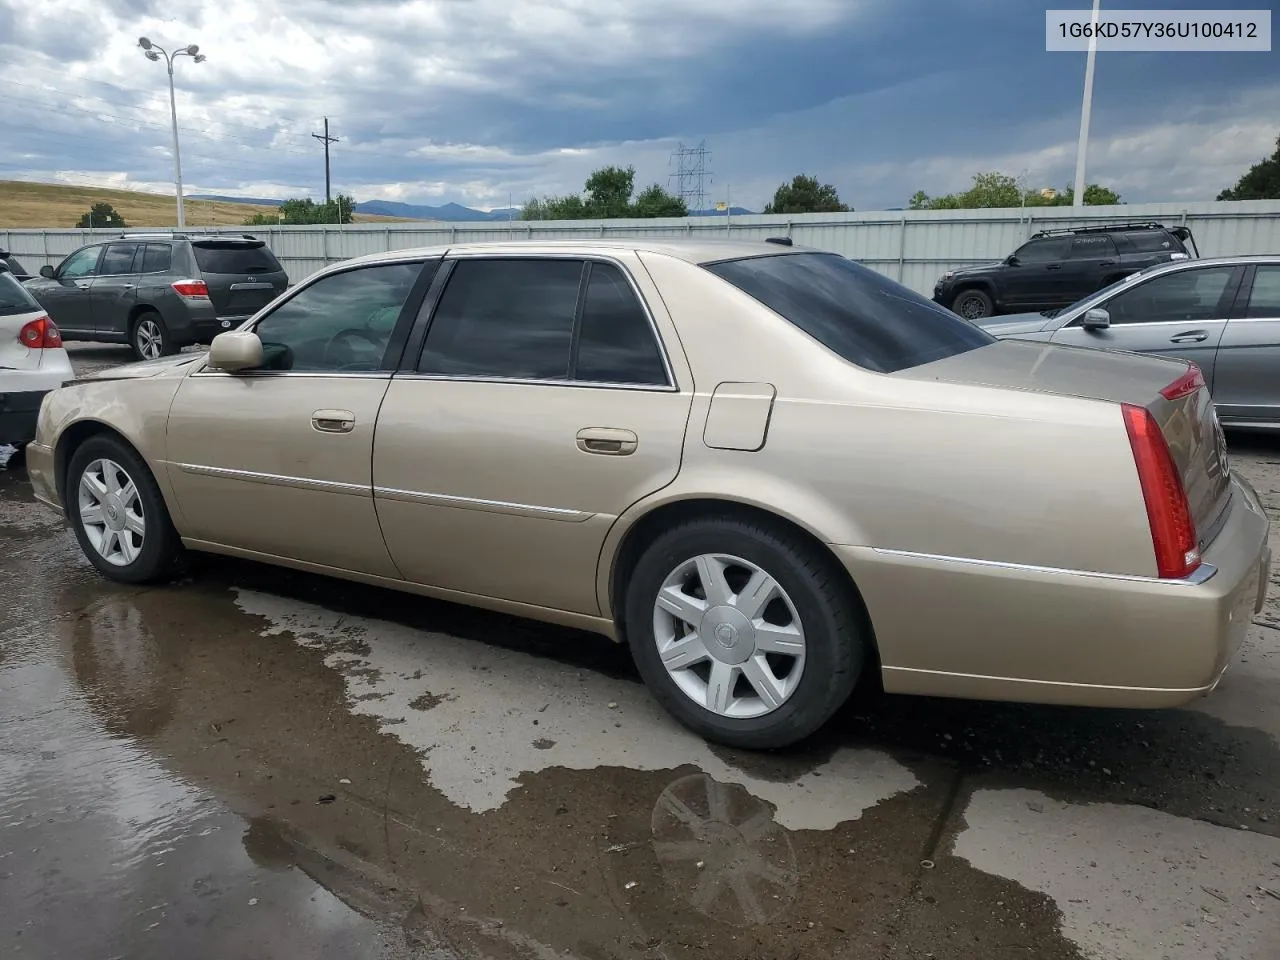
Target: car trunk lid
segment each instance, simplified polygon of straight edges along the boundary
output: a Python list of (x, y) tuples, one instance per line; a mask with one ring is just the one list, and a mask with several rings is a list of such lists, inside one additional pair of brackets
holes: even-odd
[(47, 315), (45, 311), (7, 269), (0, 271), (0, 373), (17, 370), (27, 371), (38, 370), (43, 363), (44, 349), (34, 349), (22, 340), (22, 331), (29, 324)]
[(1009, 340), (905, 371), (893, 376), (943, 381), (1095, 399), (1146, 408), (1158, 424), (1180, 476), (1203, 551), (1217, 533), (1230, 495), (1230, 470), (1225, 439), (1212, 401), (1197, 368), (1184, 361), (1121, 352), (1026, 341)]
[(208, 289), (209, 297), (219, 317), (248, 316), (256, 312), (288, 288), (287, 273), (263, 241), (249, 238), (219, 238), (192, 241), (192, 248), (200, 274)]

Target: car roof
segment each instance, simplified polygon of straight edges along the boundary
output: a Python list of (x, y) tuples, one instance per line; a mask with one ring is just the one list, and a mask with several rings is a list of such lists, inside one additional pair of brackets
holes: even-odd
[(804, 252), (829, 253), (821, 250), (765, 241), (661, 238), (582, 238), (561, 240), (545, 240), (533, 239), (475, 242), (396, 250), (367, 255), (342, 261), (338, 266), (410, 259), (420, 256), (440, 256), (447, 252), (452, 255), (459, 254), (524, 255), (542, 253), (606, 254), (610, 252), (645, 252), (669, 256), (695, 264), (703, 264), (726, 260)]

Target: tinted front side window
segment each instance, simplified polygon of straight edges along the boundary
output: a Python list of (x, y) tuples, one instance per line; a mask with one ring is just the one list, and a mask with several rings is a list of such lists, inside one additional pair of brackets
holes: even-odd
[(362, 372), (386, 369), (385, 356), (397, 319), (423, 267), (421, 263), (368, 266), (324, 277), (299, 292), (261, 320), (254, 329), (263, 343), (265, 370), (302, 372)]
[(668, 381), (658, 344), (643, 307), (620, 269), (614, 265), (596, 262), (590, 265), (590, 274), (584, 300), (578, 337), (574, 378), (581, 381), (645, 385), (666, 385)]
[(433, 375), (565, 380), (569, 374), (573, 325), (584, 263), (577, 260), (462, 259), (456, 264), (434, 314), (417, 370)]
[(130, 244), (112, 244), (108, 245), (100, 263), (98, 273), (102, 276), (124, 275), (134, 272), (133, 264), (138, 245), (129, 243)]
[(1034, 263), (1054, 261), (1065, 259), (1069, 248), (1069, 242), (1067, 238), (1053, 238), (1032, 241), (1025, 244), (1017, 250), (1015, 255), (1021, 263)]
[(61, 266), (59, 272), (59, 278), (76, 278), (89, 276), (95, 273), (98, 261), (102, 251), (102, 246), (92, 246), (73, 253)]
[(134, 268), (143, 273), (165, 272), (171, 270), (172, 260), (172, 250), (168, 244), (146, 244), (143, 249), (140, 266)]
[(835, 254), (796, 254), (766, 256), (709, 264), (706, 268), (755, 298), (844, 359), (868, 370), (890, 373), (955, 355), (996, 342), (991, 335), (916, 293), (878, 273)]
[(250, 274), (282, 271), (282, 267), (269, 249), (260, 242), (205, 241), (191, 245), (198, 266), (202, 273), (217, 274)]
[(10, 316), (37, 311), (41, 308), (18, 280), (11, 273), (4, 271), (0, 271), (0, 316)]
[(1280, 266), (1272, 266), (1258, 265), (1246, 313), (1248, 318), (1280, 318)]
[(1224, 298), (1236, 267), (1221, 267), (1185, 270), (1158, 277), (1120, 293), (1098, 305), (1108, 310), (1112, 324), (1163, 322), (1194, 322), (1226, 317)]

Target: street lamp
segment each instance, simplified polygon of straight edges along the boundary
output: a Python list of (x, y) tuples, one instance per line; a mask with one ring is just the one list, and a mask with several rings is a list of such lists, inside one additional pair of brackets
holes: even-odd
[(183, 190), (174, 86), (174, 60), (180, 56), (191, 56), (196, 63), (204, 62), (206, 58), (195, 44), (169, 52), (154, 43), (146, 37), (140, 37), (137, 44), (144, 52), (144, 56), (150, 61), (159, 61), (163, 59), (166, 64), (169, 84), (176, 192), (177, 226), (182, 229), (185, 225), (185, 217), (183, 201)]
[(1082, 210), (1084, 205), (1085, 179), (1085, 168), (1093, 93), (1095, 62), (1097, 50), (1097, 30), (1100, 12), (1100, 0), (1093, 0), (1090, 35), (1087, 56), (1079, 136), (1078, 141), (1074, 185), (1073, 206), (1078, 210)]

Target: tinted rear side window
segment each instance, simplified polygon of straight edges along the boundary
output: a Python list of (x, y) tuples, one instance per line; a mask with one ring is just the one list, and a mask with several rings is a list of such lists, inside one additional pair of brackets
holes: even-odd
[(709, 264), (706, 268), (764, 304), (847, 361), (874, 372), (890, 373), (959, 354), (996, 342), (994, 338), (976, 326), (877, 272), (835, 254), (805, 254), (755, 257)]
[(1166, 253), (1177, 252), (1185, 252), (1185, 247), (1175, 238), (1162, 230), (1147, 230), (1127, 234), (1126, 237), (1136, 252), (1145, 253), (1162, 252)]
[(164, 272), (171, 269), (172, 253), (171, 247), (167, 244), (146, 244), (143, 249), (140, 268), (137, 261), (135, 261), (135, 270), (144, 273)]
[(6, 271), (0, 271), (0, 316), (11, 316), (36, 311), (41, 309), (38, 304), (17, 279), (10, 273)]
[(667, 376), (657, 341), (644, 309), (626, 278), (615, 265), (592, 262), (584, 300), (575, 356), (574, 379), (581, 381), (643, 385), (667, 385)]
[(282, 267), (269, 249), (262, 243), (202, 242), (192, 244), (196, 262), (202, 273), (219, 274), (250, 274), (282, 271)]

